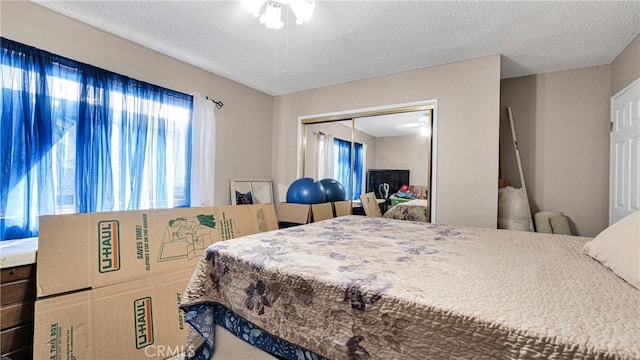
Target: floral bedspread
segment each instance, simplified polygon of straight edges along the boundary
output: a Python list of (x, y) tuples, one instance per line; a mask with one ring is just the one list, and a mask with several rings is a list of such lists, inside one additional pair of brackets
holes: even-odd
[[(296, 358), (363, 359), (441, 359), (445, 358), (508, 359), (640, 358), (640, 323), (637, 319), (640, 292), (579, 251), (588, 238), (489, 229), (469, 228), (359, 216), (346, 216), (311, 224), (258, 234), (214, 244), (207, 249), (182, 298), (181, 307), (189, 312), (204, 304), (219, 304), (269, 334), (307, 350), (312, 356), (290, 356)], [(194, 354), (206, 344), (212, 344), (213, 330), (201, 328), (202, 318), (214, 315), (191, 311), (191, 329), (186, 346), (187, 354)]]
[(406, 202), (400, 203), (392, 207), (384, 213), (383, 217), (392, 219), (427, 222), (428, 221), (428, 204), (427, 200), (416, 199)]

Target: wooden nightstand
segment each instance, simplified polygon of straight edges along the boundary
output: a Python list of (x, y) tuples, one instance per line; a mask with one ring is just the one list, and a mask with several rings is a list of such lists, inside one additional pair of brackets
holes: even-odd
[(28, 264), (9, 268), (0, 269), (0, 321), (1, 325), (0, 340), (0, 352), (3, 357), (7, 357), (13, 360), (32, 359), (34, 306), (36, 295), (36, 264)]

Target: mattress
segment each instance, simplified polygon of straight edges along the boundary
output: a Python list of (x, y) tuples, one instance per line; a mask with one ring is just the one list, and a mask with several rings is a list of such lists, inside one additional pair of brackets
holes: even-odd
[(213, 351), (213, 331), (204, 331), (203, 323), (212, 322), (210, 312), (203, 310), (219, 304), (263, 332), (308, 351), (303, 358), (324, 357), (332, 359), (540, 359), (640, 359), (640, 292), (595, 261), (581, 253), (581, 248), (589, 238), (502, 230), (460, 227), (359, 216), (346, 216), (316, 223), (239, 238), (210, 246), (199, 263), (183, 296), (181, 306), (190, 313), (189, 322), (192, 326), (185, 349), (192, 355)]

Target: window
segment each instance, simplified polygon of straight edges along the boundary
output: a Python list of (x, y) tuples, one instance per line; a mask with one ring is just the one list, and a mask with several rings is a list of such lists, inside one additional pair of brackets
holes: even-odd
[(189, 206), (189, 182), (191, 151), (191, 96), (125, 77), (2, 38), (0, 84), (2, 88), (0, 135), (0, 240), (37, 236), (38, 215)]
[[(355, 200), (359, 200), (359, 197), (362, 193), (363, 169), (363, 144), (358, 143), (354, 143), (354, 165), (352, 170), (351, 165), (351, 155), (352, 149), (350, 141), (346, 141), (338, 138), (334, 138), (334, 173), (335, 179), (343, 185), (345, 189), (347, 199)], [(354, 187), (352, 195), (350, 180), (350, 175), (353, 175)]]

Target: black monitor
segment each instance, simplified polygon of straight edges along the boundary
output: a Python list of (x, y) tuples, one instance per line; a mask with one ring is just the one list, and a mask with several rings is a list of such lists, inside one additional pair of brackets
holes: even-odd
[(366, 192), (374, 192), (377, 198), (381, 199), (385, 198), (384, 188), (379, 185), (387, 183), (389, 186), (387, 197), (397, 193), (400, 188), (403, 184), (410, 185), (409, 180), (410, 170), (384, 169), (368, 169), (367, 171)]

